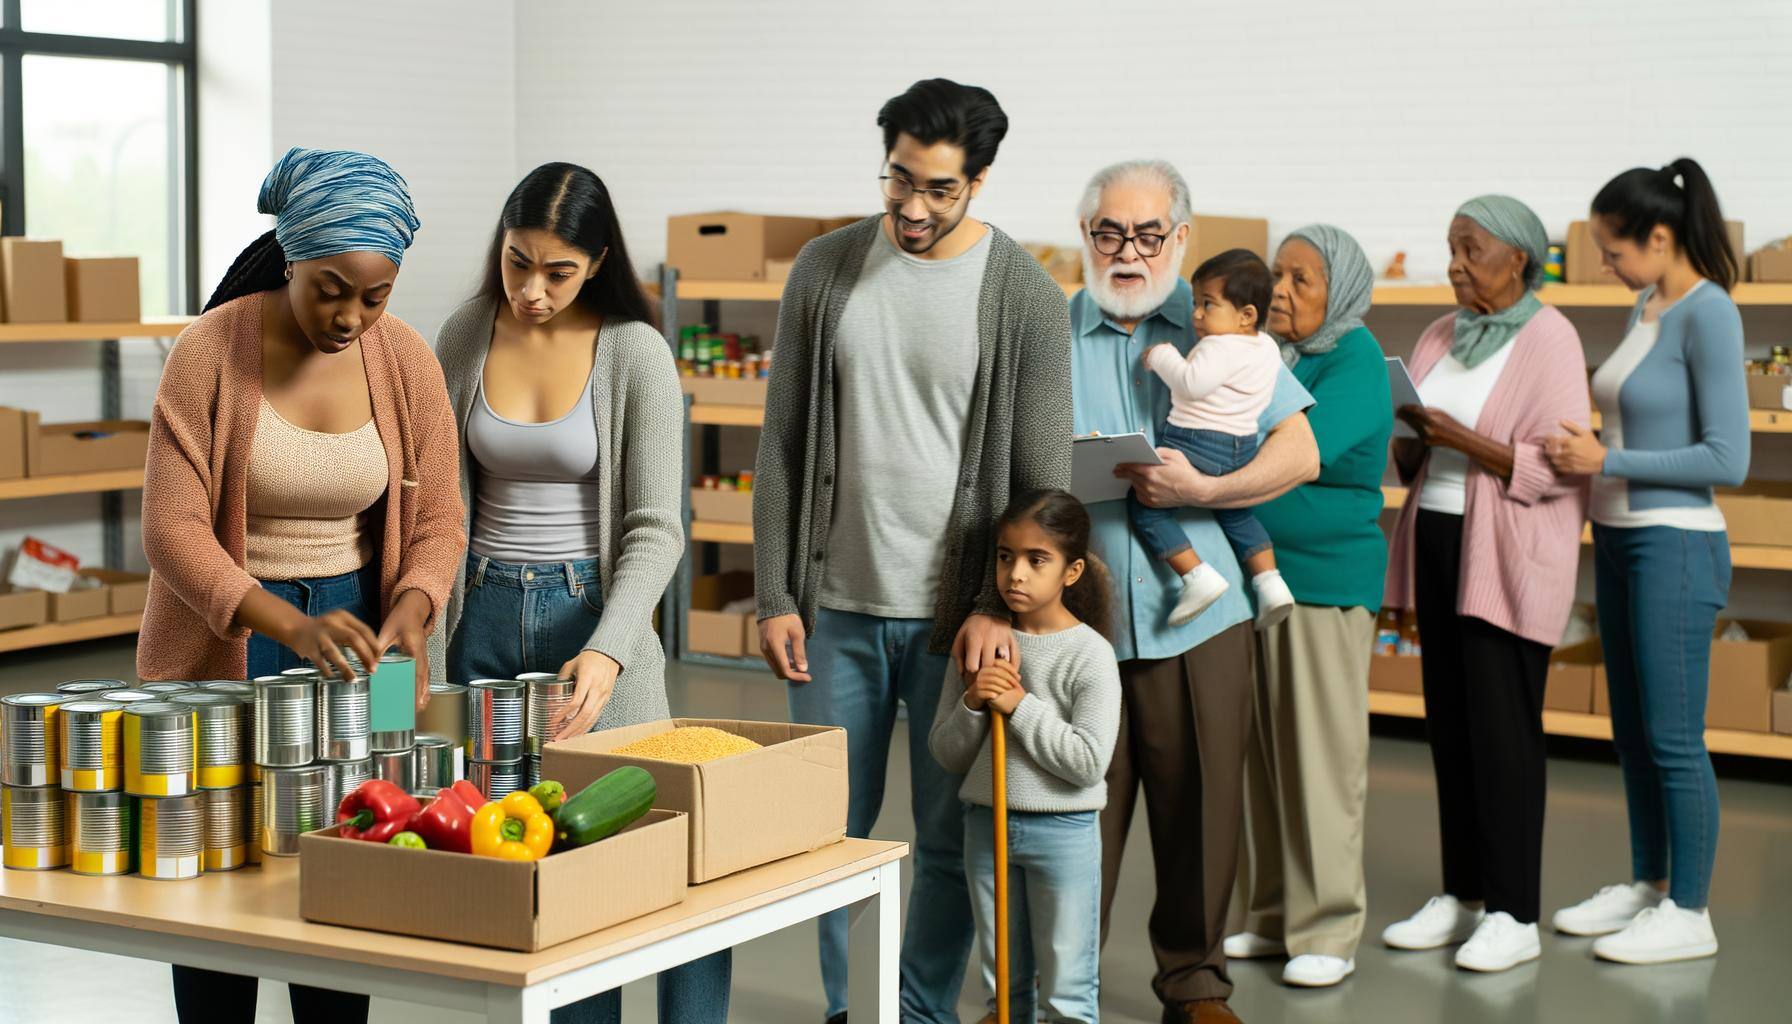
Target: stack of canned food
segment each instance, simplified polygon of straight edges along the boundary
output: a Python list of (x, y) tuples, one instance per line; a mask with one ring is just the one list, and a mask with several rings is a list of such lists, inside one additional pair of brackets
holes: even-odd
[(253, 679), (254, 705), (253, 759), (261, 777), (255, 801), (260, 808), (259, 844), (263, 853), (276, 856), (297, 856), (299, 835), (332, 825), (339, 796), (373, 777), (374, 767), (369, 726), (370, 680), (364, 673), (347, 678), (321, 676), (314, 668), (304, 667)]
[(466, 700), (467, 722), (466, 773), (469, 780), (490, 799), (499, 799), (511, 792), (526, 787), (525, 744), (526, 706), (530, 689), (528, 681), (516, 679), (478, 679), (468, 683)]

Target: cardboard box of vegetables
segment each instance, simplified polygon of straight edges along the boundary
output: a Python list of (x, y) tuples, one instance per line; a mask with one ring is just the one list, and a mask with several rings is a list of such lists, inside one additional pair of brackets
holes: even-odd
[(311, 921), (531, 952), (676, 904), (685, 898), (688, 821), (683, 813), (652, 809), (656, 787), (649, 773), (636, 769), (609, 773), (570, 793), (551, 781), (491, 802), (465, 781), (421, 801), (382, 779), (368, 782), (342, 800), (335, 826), (300, 838), (301, 915)]

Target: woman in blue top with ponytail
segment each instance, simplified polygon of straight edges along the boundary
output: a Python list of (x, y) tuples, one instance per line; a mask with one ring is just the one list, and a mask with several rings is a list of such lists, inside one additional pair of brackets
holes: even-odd
[(1592, 947), (1596, 957), (1619, 962), (1645, 964), (1712, 956), (1718, 947), (1706, 905), (1719, 827), (1718, 788), (1703, 737), (1710, 649), (1717, 614), (1727, 601), (1732, 568), (1724, 519), (1713, 500), (1713, 487), (1738, 485), (1747, 474), (1750, 441), (1740, 315), (1728, 292), (1739, 277), (1714, 188), (1697, 161), (1683, 157), (1660, 169), (1636, 168), (1614, 177), (1593, 199), (1589, 227), (1603, 262), (1624, 285), (1641, 293), (1622, 343), (1592, 377), (1593, 398), (1604, 419), (1600, 437), (1567, 421), (1547, 449), (1558, 473), (1594, 474), (1591, 495), (1598, 618), (1607, 670), (1612, 726), (1629, 804), (1634, 881), (1609, 887), (1553, 917), (1557, 931), (1602, 937)]

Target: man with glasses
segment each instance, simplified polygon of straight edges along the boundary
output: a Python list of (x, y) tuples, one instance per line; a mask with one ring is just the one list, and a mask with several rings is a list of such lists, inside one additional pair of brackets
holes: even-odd
[[(848, 732), (848, 836), (866, 837), (879, 815), (898, 700), (909, 707), (908, 756), (916, 834), (910, 907), (901, 956), (902, 1020), (952, 1023), (974, 932), (963, 857), (961, 777), (948, 773), (930, 756), (926, 730), (950, 667), (966, 674), (1015, 651), (1005, 606), (994, 584), (993, 524), (1012, 496), (1036, 488), (1067, 488), (1070, 481), (1071, 402), (1068, 310), (1062, 290), (1022, 248), (999, 229), (967, 216), (1007, 128), (1007, 117), (988, 91), (937, 78), (917, 83), (879, 112), (885, 155), (878, 177), (886, 212), (805, 245), (784, 288), (754, 489), (755, 567), (762, 654), (777, 676), (789, 681), (790, 714), (795, 722), (844, 726)], [(821, 921), (821, 963), (829, 1021), (845, 1020), (847, 915), (842, 910)]]
[[(1166, 624), (1176, 592), (1174, 569), (1149, 555), (1131, 527), (1125, 501), (1092, 504), (1092, 549), (1107, 563), (1117, 583), (1113, 643), (1122, 673), (1122, 728), (1108, 775), (1108, 804), (1102, 815), (1102, 921), (1104, 937), (1139, 788), (1143, 786), (1157, 886), (1149, 933), (1158, 967), (1152, 984), (1167, 1023), (1234, 1021), (1227, 1003), (1232, 987), (1221, 948), (1240, 844), (1244, 755), (1252, 718), (1253, 627), (1235, 554), (1207, 508), (1253, 506), (1316, 476), (1318, 452), (1303, 411), (1313, 400), (1284, 368), (1259, 428), (1269, 434), (1251, 463), (1226, 477), (1204, 477), (1175, 449), (1158, 448), (1165, 465), (1126, 468), (1134, 489), (1148, 506), (1180, 507), (1179, 518), (1198, 556), (1225, 576), (1231, 587), (1207, 612), (1179, 627)], [(1190, 229), (1190, 198), (1184, 178), (1166, 161), (1131, 161), (1103, 169), (1090, 181), (1077, 212), (1084, 239), (1085, 289), (1071, 300), (1075, 432), (1144, 433), (1152, 443), (1171, 406), (1169, 390), (1142, 360), (1156, 343), (1171, 343), (1185, 356), (1194, 343), (1191, 286), (1179, 277)]]

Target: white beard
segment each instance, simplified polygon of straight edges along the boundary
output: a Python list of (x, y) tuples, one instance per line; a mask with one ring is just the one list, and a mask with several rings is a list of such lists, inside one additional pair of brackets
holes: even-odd
[[(1097, 275), (1093, 261), (1093, 254), (1087, 243), (1083, 246), (1082, 255), (1085, 287), (1103, 312), (1115, 320), (1140, 320), (1159, 309), (1174, 291), (1186, 247), (1186, 242), (1174, 246), (1162, 274), (1154, 273), (1146, 263), (1135, 264), (1125, 269), (1143, 274), (1145, 278), (1143, 287), (1122, 292), (1111, 283), (1109, 276)], [(1108, 275), (1120, 269), (1119, 265), (1109, 266)]]

